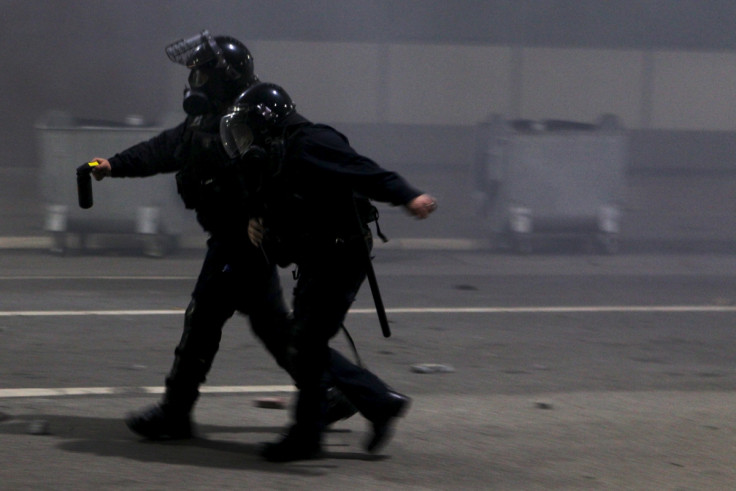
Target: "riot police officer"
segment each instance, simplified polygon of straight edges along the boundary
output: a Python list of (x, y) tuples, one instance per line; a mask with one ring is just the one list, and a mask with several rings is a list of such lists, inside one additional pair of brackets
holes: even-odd
[[(250, 52), (240, 41), (228, 36), (213, 36), (204, 31), (194, 37), (171, 44), (165, 51), (172, 61), (186, 65), (190, 70), (183, 102), (187, 117), (181, 124), (119, 153), (109, 159), (99, 158), (92, 174), (97, 180), (107, 177), (143, 177), (166, 172), (176, 172), (177, 185), (185, 206), (196, 211), (198, 221), (209, 234), (206, 256), (186, 311), (183, 332), (175, 351), (174, 363), (166, 379), (166, 390), (161, 402), (129, 415), (125, 421), (132, 431), (149, 439), (184, 438), (192, 435), (191, 412), (218, 350), (224, 323), (237, 311), (247, 315), (254, 332), (280, 365), (286, 368), (286, 334), (291, 328), (290, 312), (284, 301), (276, 267), (266, 262), (261, 252), (247, 238), (248, 205), (247, 194), (248, 169), (238, 165), (225, 154), (219, 139), (219, 123), (222, 113), (238, 94), (257, 81)], [(329, 378), (341, 378), (343, 386), (358, 383), (362, 370), (336, 352), (331, 352)], [(333, 422), (355, 414), (355, 409), (335, 387), (333, 380), (326, 380), (331, 400), (329, 421)]]
[[(312, 123), (296, 112), (294, 103), (284, 89), (274, 84), (260, 82), (243, 92), (222, 120), (220, 133), (225, 148), (231, 157), (240, 157), (242, 165), (258, 170), (261, 178), (251, 181), (261, 183), (250, 195), (255, 201), (249, 208), (255, 213), (250, 221), (249, 236), (252, 242), (263, 249), (267, 256), (281, 265), (295, 263), (298, 267), (298, 277), (294, 292), (293, 307), (294, 325), (286, 358), (299, 389), (294, 423), (282, 440), (264, 447), (262, 455), (273, 462), (315, 458), (321, 454), (321, 437), (324, 426), (322, 372), (328, 368), (330, 357), (328, 343), (340, 327), (366, 275), (371, 236), (367, 223), (375, 218), (375, 209), (366, 198), (403, 206), (414, 216), (425, 219), (436, 207), (436, 199), (413, 188), (398, 174), (383, 169), (351, 148), (346, 137), (328, 126)], [(402, 415), (409, 406), (409, 398), (384, 386), (381, 396), (368, 400), (355, 400), (356, 407), (372, 424), (372, 433), (366, 443), (366, 449), (375, 453), (386, 442), (396, 418)], [(347, 396), (352, 389), (337, 385)]]

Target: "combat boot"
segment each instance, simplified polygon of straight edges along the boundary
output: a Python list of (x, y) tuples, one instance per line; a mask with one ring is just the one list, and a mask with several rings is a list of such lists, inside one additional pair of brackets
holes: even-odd
[(175, 409), (164, 403), (159, 403), (131, 413), (126, 417), (125, 422), (129, 429), (135, 433), (145, 438), (152, 440), (161, 440), (184, 439), (191, 438), (193, 434), (190, 411), (184, 411)]
[(365, 447), (368, 452), (375, 453), (387, 444), (390, 439), (393, 435), (395, 420), (405, 415), (409, 408), (411, 401), (409, 397), (393, 391), (389, 391), (381, 413), (371, 419), (372, 429), (372, 433), (365, 443)]
[(357, 413), (357, 409), (337, 387), (329, 387), (326, 392), (326, 409), (324, 417), (325, 426), (328, 426), (338, 421), (347, 419)]
[(217, 350), (219, 335), (211, 337), (203, 337), (202, 333), (207, 332), (209, 313), (198, 308), (196, 301), (192, 299), (185, 313), (184, 328), (180, 342), (176, 348), (174, 362), (165, 382), (166, 390), (161, 402), (127, 415), (125, 421), (130, 430), (139, 435), (152, 440), (181, 439), (193, 437), (193, 427), (191, 417), (193, 407), (199, 395), (199, 386), (204, 382)]
[(294, 425), (285, 436), (280, 441), (273, 443), (266, 443), (259, 454), (266, 460), (272, 462), (288, 462), (300, 460), (320, 459), (323, 455), (322, 447), (319, 438), (310, 438), (302, 434)]

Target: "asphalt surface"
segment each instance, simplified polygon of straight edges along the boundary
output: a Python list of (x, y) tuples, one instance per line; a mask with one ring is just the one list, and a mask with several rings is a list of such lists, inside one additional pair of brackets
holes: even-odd
[[(326, 436), (326, 459), (285, 464), (264, 463), (257, 454), (259, 444), (276, 439), (289, 420), (288, 410), (256, 407), (260, 397), (276, 397), (292, 403), (291, 383), (253, 338), (244, 319), (236, 316), (226, 327), (221, 349), (195, 413), (199, 437), (185, 442), (155, 443), (140, 441), (123, 424), (124, 413), (156, 401), (181, 331), (182, 314), (200, 264), (200, 251), (186, 251), (156, 260), (133, 253), (105, 250), (56, 256), (41, 249), (5, 250), (0, 256), (0, 435), (0, 489), (564, 489), (732, 489), (736, 476), (735, 364), (736, 256), (627, 254), (611, 256), (556, 252), (519, 256), (478, 251), (397, 249), (377, 246), (375, 263), (394, 334), (383, 339), (365, 287), (347, 321), (363, 362), (396, 389), (413, 397), (411, 411), (397, 423), (395, 438), (379, 455), (368, 455), (361, 446), (369, 428), (360, 415), (336, 424)], [(353, 357), (345, 337), (338, 336), (332, 345)], [(287, 291), (292, 280), (287, 269), (282, 274)], [(438, 373), (418, 373), (418, 368), (442, 368)]]

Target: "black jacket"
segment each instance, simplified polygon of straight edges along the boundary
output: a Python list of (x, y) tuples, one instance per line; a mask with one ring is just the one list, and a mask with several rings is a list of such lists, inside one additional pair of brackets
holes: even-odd
[[(289, 245), (289, 249), (303, 250), (311, 245), (321, 246), (364, 233), (369, 209), (368, 199), (402, 206), (421, 194), (396, 172), (385, 170), (372, 160), (356, 152), (344, 135), (329, 126), (311, 123), (294, 112), (286, 121), (284, 128), (284, 155), (279, 168), (272, 166), (256, 196), (252, 211), (263, 218), (265, 227), (274, 238)], [(356, 216), (356, 207), (360, 216), (360, 224)]]
[(149, 140), (137, 144), (111, 157), (112, 177), (145, 177), (160, 173), (177, 172), (177, 184), (186, 206), (196, 210), (198, 220), (205, 230), (222, 238), (236, 238), (240, 240), (247, 236), (247, 223), (249, 216), (246, 183), (249, 179), (246, 168), (241, 167), (238, 161), (229, 159), (221, 147), (219, 136), (219, 117), (211, 116), (189, 118), (176, 127), (164, 131)]

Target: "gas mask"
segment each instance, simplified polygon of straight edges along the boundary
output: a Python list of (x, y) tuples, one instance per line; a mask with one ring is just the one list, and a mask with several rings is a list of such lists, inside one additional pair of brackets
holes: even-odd
[(226, 102), (226, 97), (225, 82), (215, 69), (194, 68), (190, 73), (188, 80), (188, 86), (185, 88), (183, 96), (183, 109), (188, 115), (195, 116), (218, 112)]

